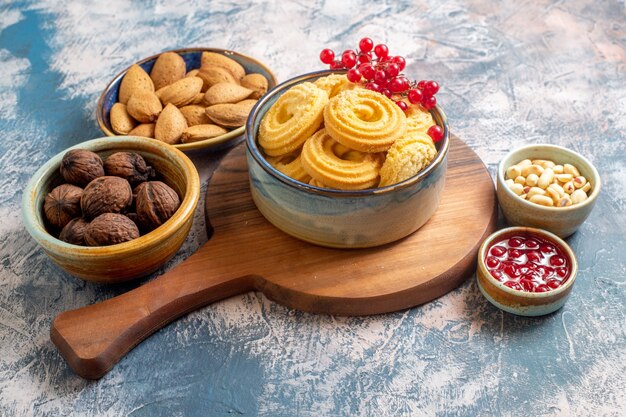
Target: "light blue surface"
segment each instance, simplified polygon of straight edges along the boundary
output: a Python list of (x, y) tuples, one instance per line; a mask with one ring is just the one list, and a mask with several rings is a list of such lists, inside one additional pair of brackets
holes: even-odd
[[(623, 242), (626, 231), (626, 21), (623, 1), (472, 1), (320, 2), (260, 1), (248, 4), (227, 1), (191, 2), (157, 0), (151, 3), (131, 2), (42, 1), (4, 2), (0, 5), (0, 344), (0, 416), (216, 416), (239, 415), (290, 416), (618, 416), (626, 406), (626, 253)], [(437, 96), (448, 117), (450, 128), (479, 154), (494, 175), (498, 161), (511, 149), (533, 142), (548, 142), (574, 149), (589, 158), (599, 170), (604, 187), (590, 218), (568, 242), (579, 258), (579, 276), (566, 306), (550, 316), (534, 319), (513, 316), (496, 309), (481, 294), (473, 278), (457, 290), (425, 306), (382, 316), (346, 318), (307, 314), (287, 309), (254, 292), (211, 305), (162, 329), (131, 352), (103, 379), (90, 383), (74, 375), (52, 345), (48, 334), (52, 318), (59, 312), (107, 299), (141, 283), (106, 288), (76, 280), (55, 267), (28, 235), (19, 217), (21, 192), (31, 175), (54, 154), (83, 140), (101, 136), (95, 120), (95, 106), (100, 93), (114, 75), (138, 59), (168, 49), (189, 46), (225, 47), (259, 59), (272, 68), (280, 81), (321, 67), (317, 55), (324, 46), (340, 51), (354, 46), (365, 35), (388, 42), (392, 53), (405, 55), (409, 77), (439, 80), (443, 91)], [(164, 269), (181, 262), (206, 240), (203, 217), (199, 207), (192, 232), (178, 255)], [(194, 155), (205, 185), (220, 155)]]

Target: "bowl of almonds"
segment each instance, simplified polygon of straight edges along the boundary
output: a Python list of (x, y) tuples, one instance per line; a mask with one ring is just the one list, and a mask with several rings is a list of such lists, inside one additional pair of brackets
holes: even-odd
[(243, 137), (244, 127), (249, 112), (263, 94), (276, 85), (276, 79), (270, 70), (257, 60), (235, 52), (222, 49), (204, 48), (188, 48), (168, 51), (144, 59), (130, 66), (115, 77), (104, 90), (97, 105), (97, 118), (100, 128), (107, 136), (122, 135), (148, 137), (170, 144), (183, 151), (203, 149), (217, 150), (235, 144)]
[(547, 230), (563, 238), (572, 235), (589, 215), (593, 208), (601, 187), (600, 175), (588, 159), (576, 152), (559, 146), (546, 144), (538, 144), (523, 147), (515, 150), (506, 155), (499, 164), (497, 176), (497, 194), (499, 203), (505, 217), (511, 225), (533, 227)]
[(27, 185), (22, 199), (22, 217), (28, 232), (54, 262), (70, 274), (85, 280), (103, 283), (117, 283), (151, 274), (174, 256), (188, 235), (200, 194), (199, 176), (193, 162), (179, 150), (148, 138), (116, 136), (100, 138), (81, 143), (54, 156), (35, 173)]

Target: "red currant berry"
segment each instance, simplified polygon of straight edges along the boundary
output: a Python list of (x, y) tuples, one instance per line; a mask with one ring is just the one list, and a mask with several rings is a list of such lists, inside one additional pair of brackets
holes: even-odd
[(360, 39), (359, 46), (359, 48), (361, 52), (369, 52), (373, 49), (374, 44), (373, 40), (367, 37)]
[(439, 90), (439, 86), (437, 82), (432, 80), (426, 82), (423, 89), (425, 95), (435, 95)]
[(499, 260), (497, 258), (493, 257), (488, 257), (486, 263), (488, 268), (494, 269), (495, 267), (496, 269), (499, 264)]
[(507, 249), (502, 246), (495, 246), (491, 248), (490, 253), (495, 256), (499, 257), (505, 254)]
[(545, 244), (540, 247), (540, 251), (543, 253), (550, 254), (554, 252), (555, 251), (555, 247), (552, 245), (548, 244)]
[(560, 278), (564, 278), (567, 276), (568, 272), (567, 268), (560, 267), (562, 268), (556, 268), (556, 273)]
[(512, 248), (511, 247), (508, 251), (509, 258), (516, 259), (520, 258), (522, 256), (522, 252), (520, 250)]
[(371, 53), (367, 52), (368, 53), (361, 52), (358, 56), (358, 62), (361, 63), (370, 63), (372, 59)]
[(429, 110), (435, 107), (437, 103), (436, 98), (433, 96), (424, 96), (422, 99), (421, 103), (424, 108), (428, 110)]
[(512, 237), (514, 238), (509, 239), (508, 243), (510, 247), (515, 248), (519, 247), (523, 244), (523, 240), (521, 238), (517, 237)]
[(392, 92), (397, 93), (406, 91), (409, 87), (409, 82), (407, 78), (405, 77), (396, 77), (390, 80), (390, 88)]
[(388, 78), (392, 78), (397, 76), (399, 73), (399, 67), (397, 64), (393, 64), (394, 63), (387, 65), (387, 67), (385, 69), (385, 74), (386, 72)]
[(503, 279), (503, 276), (501, 271), (495, 270), (491, 270), (490, 272), (492, 276), (500, 281), (504, 280)]
[(550, 259), (550, 265), (555, 266), (562, 266), (565, 264), (565, 260), (563, 257), (556, 255), (558, 256), (552, 256)]
[(406, 102), (402, 101), (396, 101), (396, 103), (405, 113), (408, 109), (408, 106)]
[(417, 87), (419, 89), (423, 91), (425, 86), (426, 82), (425, 80), (422, 80), (418, 82)]
[(361, 73), (358, 69), (354, 68), (351, 68), (347, 73), (347, 77), (350, 82), (354, 83), (358, 83), (361, 79)]
[(421, 102), (423, 95), (422, 91), (417, 89), (410, 89), (408, 93), (408, 98), (410, 102), (414, 104), (418, 104)]
[[(427, 134), (432, 138), (433, 142), (437, 142), (441, 140), (442, 139), (444, 134), (442, 129), (441, 127), (437, 125), (433, 125), (428, 129)], [(502, 247), (494, 247), (491, 252), (493, 255), (493, 249), (500, 248)], [(500, 255), (495, 255), (498, 256), (502, 256)]]
[(377, 84), (373, 82), (370, 82), (365, 85), (365, 88), (372, 91), (379, 92), (380, 88), (381, 87)]
[(357, 61), (357, 58), (355, 52), (350, 50), (347, 50), (343, 52), (342, 57), (342, 61), (343, 65), (347, 68), (351, 68), (355, 66)]
[(388, 98), (391, 98), (391, 92), (386, 88), (381, 88), (379, 92), (384, 95)]
[(389, 50), (388, 49), (387, 45), (383, 44), (379, 44), (375, 46), (374, 51), (375, 54), (378, 58), (383, 59), (388, 57)]
[(331, 65), (334, 61), (335, 56), (334, 52), (330, 49), (323, 49), (320, 54), (320, 59), (322, 63)]
[(368, 80), (369, 80), (373, 79), (375, 74), (375, 70), (373, 66), (370, 64), (364, 64), (360, 66), (359, 67), (362, 75)]
[(379, 84), (384, 85), (386, 85), (387, 81), (387, 77), (384, 71), (382, 70), (376, 70), (375, 74), (374, 75), (374, 81)]
[(401, 56), (396, 56), (391, 59), (391, 62), (398, 65), (399, 69), (399, 71), (401, 71), (406, 67), (406, 63), (405, 59)]
[(547, 286), (551, 288), (551, 289), (555, 289), (559, 287), (561, 284), (559, 280), (553, 279), (547, 281)]
[(535, 240), (531, 239), (528, 239), (525, 243), (526, 248), (531, 249), (536, 249), (539, 247), (539, 243)]

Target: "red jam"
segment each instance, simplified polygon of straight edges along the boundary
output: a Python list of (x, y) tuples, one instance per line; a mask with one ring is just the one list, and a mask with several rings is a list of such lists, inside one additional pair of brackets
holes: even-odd
[(536, 293), (549, 291), (557, 288), (564, 284), (570, 276), (571, 264), (566, 254), (560, 246), (542, 237), (533, 234), (523, 233), (518, 233), (504, 238), (499, 241), (492, 243), (484, 259), (485, 264), (488, 270), (494, 278), (510, 288), (517, 290)]

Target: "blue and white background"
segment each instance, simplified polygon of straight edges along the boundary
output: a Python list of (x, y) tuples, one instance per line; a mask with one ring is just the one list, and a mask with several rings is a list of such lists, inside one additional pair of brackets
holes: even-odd
[[(626, 410), (626, 76), (626, 16), (624, 0), (518, 1), (460, 0), (340, 1), (180, 1), (2, 1), (0, 7), (0, 416), (215, 416), (238, 415), (296, 416), (619, 416)], [(253, 292), (211, 305), (166, 327), (141, 344), (100, 381), (86, 381), (74, 375), (49, 340), (50, 321), (57, 313), (106, 299), (140, 284), (101, 286), (77, 280), (55, 267), (25, 232), (20, 215), (20, 199), (25, 183), (42, 163), (67, 147), (101, 135), (94, 118), (98, 96), (113, 75), (140, 58), (168, 49), (189, 46), (225, 47), (258, 58), (272, 68), (280, 81), (321, 67), (317, 53), (326, 46), (339, 51), (355, 47), (363, 35), (388, 43), (392, 53), (407, 57), (410, 78), (439, 80), (443, 88), (438, 97), (448, 116), (452, 130), (478, 153), (493, 174), (500, 158), (512, 148), (538, 141), (563, 145), (585, 154), (599, 169), (605, 186), (590, 218), (569, 241), (579, 258), (580, 273), (571, 297), (562, 311), (535, 320), (508, 315), (487, 304), (472, 278), (454, 292), (424, 306), (387, 315), (353, 318), (312, 315), (289, 310)], [(180, 262), (207, 240), (200, 206), (190, 237), (165, 270)], [(222, 155), (194, 155), (206, 190), (206, 181)]]

